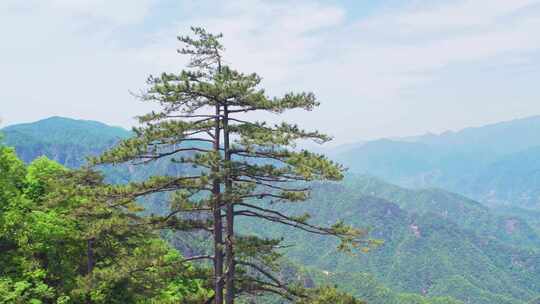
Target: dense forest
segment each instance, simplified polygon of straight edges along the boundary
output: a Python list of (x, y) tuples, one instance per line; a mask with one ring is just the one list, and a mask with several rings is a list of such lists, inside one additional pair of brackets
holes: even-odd
[(222, 63), (220, 37), (194, 27), (194, 36), (179, 37), (184, 46), (179, 52), (191, 59), (187, 68), (178, 74), (164, 74), (150, 78), (142, 100), (159, 104), (161, 110), (140, 116), (140, 126), (130, 131), (96, 122), (54, 117), (34, 123), (15, 125), (1, 129), (0, 167), (0, 303), (176, 303), (455, 304), (528, 304), (540, 302), (540, 208), (537, 152), (540, 145), (540, 118), (535, 117), (452, 133), (367, 142), (338, 149), (321, 148), (317, 154), (295, 146), (300, 139), (326, 143), (330, 138), (316, 131), (307, 131), (294, 124), (253, 121), (243, 114), (254, 111), (280, 114), (289, 110), (310, 110), (319, 104), (312, 93), (292, 93), (270, 98), (261, 87), (259, 75), (242, 73)]

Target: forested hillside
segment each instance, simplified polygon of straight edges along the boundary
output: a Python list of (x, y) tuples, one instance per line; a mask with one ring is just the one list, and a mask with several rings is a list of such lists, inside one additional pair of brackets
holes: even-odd
[[(316, 184), (310, 201), (303, 204), (286, 206), (287, 210), (296, 214), (311, 213), (313, 222), (323, 224), (339, 220), (371, 229), (370, 236), (384, 243), (367, 254), (351, 255), (335, 251), (336, 242), (330, 239), (308, 236), (299, 232), (292, 233), (281, 226), (250, 225), (250, 221), (240, 221), (239, 231), (253, 232), (261, 236), (284, 237), (284, 245), (295, 245), (283, 249), (291, 263), (291, 274), (319, 284), (337, 284), (340, 288), (372, 303), (507, 303), (524, 304), (540, 295), (540, 239), (537, 219), (529, 213), (510, 208), (491, 209), (478, 202), (438, 188), (420, 189), (406, 189), (367, 175), (350, 174), (342, 182)], [(5, 133), (7, 143), (18, 143), (17, 151), (26, 163), (41, 153), (55, 159), (53, 152), (64, 145), (66, 139), (47, 139), (49, 149), (36, 151), (31, 138), (39, 138), (31, 125), (22, 125), (25, 132), (24, 141), (18, 126), (10, 126)], [(105, 167), (110, 179), (120, 183), (133, 179), (140, 179), (154, 171), (161, 171), (173, 175), (187, 169), (165, 162), (146, 167)], [(166, 237), (179, 249), (189, 255), (204, 253), (206, 246), (204, 239), (178, 235)], [(130, 132), (104, 128), (103, 135), (97, 134), (87, 140), (103, 139), (101, 143), (93, 143), (95, 147), (107, 148), (117, 138), (127, 136)], [(87, 146), (84, 123), (91, 130), (97, 123), (75, 122), (81, 125), (77, 134), (69, 134), (80, 139), (82, 146)], [(60, 135), (66, 121), (72, 123), (69, 119), (51, 118), (57, 126), (49, 131)], [(145, 202), (153, 212), (159, 212), (162, 207), (156, 200)], [(74, 147), (69, 150), (78, 155), (92, 152)], [(75, 155), (68, 154), (63, 159), (74, 159)], [(277, 210), (284, 208), (278, 204), (271, 207)], [(68, 167), (81, 164), (67, 162)]]
[(96, 121), (89, 121), (77, 120), (59, 117), (52, 117), (33, 123), (16, 125), (2, 129), (5, 139), (5, 145), (16, 148), (18, 154), (24, 161), (28, 162), (42, 155), (46, 155), (51, 159), (70, 167), (78, 167), (85, 163), (87, 157), (97, 155), (113, 145), (123, 138), (130, 137), (130, 132), (118, 127), (112, 127)]
[[(540, 257), (538, 238), (524, 220), (516, 217), (498, 217), (475, 202), (440, 190), (411, 191), (374, 180), (370, 183), (377, 185), (362, 189), (355, 184), (369, 183), (371, 178), (364, 177), (358, 178), (351, 177), (342, 184), (324, 184), (317, 187), (309, 204), (297, 207), (298, 214), (307, 211), (317, 215), (312, 218), (317, 222), (324, 222), (339, 218), (359, 226), (372, 227), (372, 237), (385, 241), (381, 247), (369, 254), (353, 257), (333, 251), (335, 244), (321, 238), (310, 238), (301, 234), (295, 235), (268, 227), (256, 227), (259, 233), (283, 236), (296, 246), (289, 249), (289, 255), (293, 260), (315, 266), (326, 271), (338, 280), (346, 275), (370, 273), (372, 277), (397, 291), (438, 296), (452, 296), (465, 302), (482, 303), (524, 303), (539, 293)], [(354, 289), (354, 281), (344, 279), (345, 285)], [(256, 229), (248, 223), (243, 229)], [(359, 287), (357, 294), (366, 296)]]

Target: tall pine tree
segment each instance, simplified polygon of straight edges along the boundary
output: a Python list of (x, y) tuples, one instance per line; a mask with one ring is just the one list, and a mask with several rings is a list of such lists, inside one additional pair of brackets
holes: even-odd
[(278, 114), (295, 109), (310, 111), (319, 105), (313, 93), (289, 93), (279, 97), (269, 97), (261, 86), (261, 79), (256, 73), (244, 74), (223, 63), (222, 35), (214, 35), (201, 28), (192, 28), (194, 35), (178, 37), (184, 46), (179, 53), (190, 57), (189, 65), (179, 73), (165, 73), (148, 79), (148, 87), (141, 96), (142, 100), (159, 104), (160, 110), (139, 117), (140, 127), (134, 128), (135, 136), (124, 141), (94, 160), (94, 164), (143, 164), (164, 159), (177, 164), (183, 174), (154, 176), (145, 181), (116, 187), (113, 197), (120, 200), (130, 200), (156, 193), (168, 193), (168, 213), (160, 216), (154, 215), (148, 220), (158, 227), (186, 231), (205, 231), (213, 235), (213, 255), (195, 256), (190, 260), (207, 259), (213, 261), (213, 301), (217, 304), (233, 304), (236, 297), (245, 294), (273, 293), (291, 300), (306, 296), (302, 291), (280, 281), (274, 272), (278, 268), (280, 240), (260, 238), (252, 235), (237, 235), (234, 226), (235, 220), (243, 217), (276, 223), (317, 234), (333, 236), (341, 240), (340, 248), (344, 250), (369, 246), (364, 231), (355, 229), (340, 222), (328, 227), (309, 224), (309, 214), (292, 216), (271, 208), (273, 204), (305, 201), (309, 195), (309, 182), (320, 180), (338, 181), (342, 178), (343, 168), (325, 157), (296, 147), (298, 140), (312, 140), (319, 143), (327, 142), (331, 138), (316, 131), (305, 131), (295, 124), (285, 123), (274, 124), (250, 119), (252, 111)]

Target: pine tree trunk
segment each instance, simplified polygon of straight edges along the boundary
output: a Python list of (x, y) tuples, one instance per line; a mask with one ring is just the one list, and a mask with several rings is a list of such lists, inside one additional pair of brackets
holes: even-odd
[[(221, 213), (221, 197), (220, 180), (216, 177), (213, 181), (213, 195), (214, 199), (213, 214), (214, 226), (213, 224), (214, 236), (214, 272), (215, 280), (214, 285), (215, 299), (215, 304), (223, 304), (223, 238), (222, 234), (223, 228)], [(214, 135), (214, 149), (218, 154), (220, 150), (220, 106), (216, 104), (216, 114), (215, 123), (216, 123)], [(214, 174), (219, 174), (219, 165), (213, 167)]]
[[(234, 206), (230, 198), (227, 198), (226, 205), (226, 258), (226, 266), (227, 271), (226, 276), (226, 295), (225, 304), (234, 304), (235, 294), (234, 280), (235, 276), (234, 249)], [(224, 111), (223, 125), (224, 133), (224, 148), (225, 160), (228, 164), (231, 159), (229, 138), (228, 121), (228, 110), (226, 105)], [(225, 183), (225, 193), (228, 194), (232, 193), (232, 182), (230, 176), (230, 171), (227, 172)]]
[(95, 239), (93, 238), (91, 238), (87, 240), (87, 268), (86, 273), (89, 274), (92, 272), (95, 264), (94, 257), (94, 249), (93, 247)]

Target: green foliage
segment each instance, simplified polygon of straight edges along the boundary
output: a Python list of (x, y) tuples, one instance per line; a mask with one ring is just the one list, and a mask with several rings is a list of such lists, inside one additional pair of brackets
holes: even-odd
[(311, 278), (318, 285), (332, 284), (341, 291), (345, 291), (370, 304), (411, 304), (415, 303), (430, 304), (463, 304), (463, 302), (450, 297), (426, 296), (410, 293), (397, 292), (384, 285), (376, 279), (374, 275), (369, 273), (353, 272), (334, 272), (322, 271), (315, 268), (308, 268), (302, 267), (300, 273), (304, 276)]
[(449, 297), (433, 298), (426, 298), (416, 294), (400, 294), (397, 298), (397, 302), (395, 303), (402, 304), (462, 304), (463, 302), (453, 299)]
[(209, 295), (203, 290), (204, 278), (197, 269), (184, 263), (183, 258), (143, 225), (137, 218), (98, 199), (101, 177), (93, 172), (81, 171), (70, 171), (45, 157), (39, 158), (26, 167), (15, 155), (12, 149), (0, 147), (0, 252), (0, 303), (110, 303), (169, 303), (181, 301), (185, 303), (198, 303)]
[(341, 292), (334, 288), (328, 287), (323, 287), (312, 291), (312, 292), (307, 299), (300, 300), (297, 304), (364, 304), (367, 303), (356, 299), (352, 296), (345, 293)]
[(3, 203), (2, 207), (6, 206), (8, 202), (18, 197), (23, 187), (26, 170), (23, 163), (17, 157), (13, 149), (0, 146), (0, 173), (0, 186), (2, 190), (0, 193), (0, 198)]

